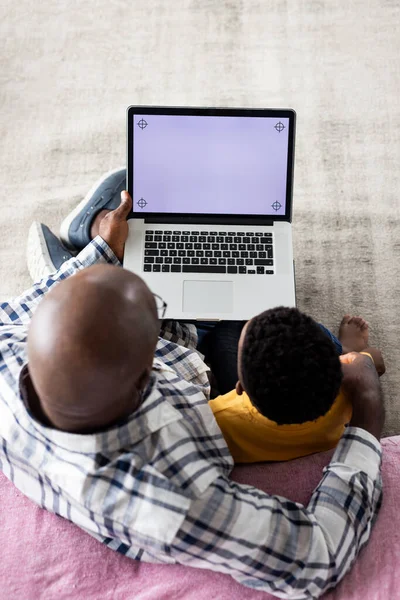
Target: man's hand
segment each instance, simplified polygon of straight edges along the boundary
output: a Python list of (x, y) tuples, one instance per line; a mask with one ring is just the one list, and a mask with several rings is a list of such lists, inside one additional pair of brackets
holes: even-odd
[(126, 219), (132, 208), (132, 199), (127, 191), (123, 191), (121, 194), (121, 204), (117, 209), (108, 212), (102, 219), (99, 225), (99, 229), (98, 233), (109, 246), (120, 261), (122, 262), (124, 253), (124, 248), (128, 233), (128, 224)]
[(352, 352), (340, 357), (344, 377), (342, 384), (343, 391), (352, 403), (353, 409), (352, 418), (350, 422), (351, 426), (363, 428), (380, 440), (385, 417), (382, 394), (378, 375), (373, 362), (368, 356), (361, 355), (355, 352)]

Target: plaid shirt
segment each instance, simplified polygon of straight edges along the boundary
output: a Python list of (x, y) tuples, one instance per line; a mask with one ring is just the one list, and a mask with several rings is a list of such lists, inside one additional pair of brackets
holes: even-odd
[(381, 499), (381, 448), (375, 438), (361, 429), (348, 428), (307, 507), (279, 497), (268, 495), (250, 486), (235, 483), (228, 478), (234, 463), (207, 403), (208, 393), (207, 368), (196, 352), (173, 342), (179, 335), (188, 346), (195, 344), (195, 337), (177, 325), (169, 333), (170, 340), (159, 339), (151, 378), (142, 406), (125, 423), (98, 434), (80, 435), (58, 431), (41, 425), (31, 415), (24, 400), (27, 356), (26, 349), (27, 331), (32, 314), (43, 296), (51, 287), (80, 269), (98, 262), (119, 263), (105, 241), (97, 238), (77, 256), (65, 263), (57, 273), (42, 281), (12, 302), (1, 304), (0, 311), (0, 465), (5, 475), (26, 495), (41, 506), (72, 521), (108, 546), (138, 560), (165, 563), (176, 563), (228, 573), (242, 584), (286, 598), (316, 598), (340, 580), (352, 565), (360, 548), (367, 542)]

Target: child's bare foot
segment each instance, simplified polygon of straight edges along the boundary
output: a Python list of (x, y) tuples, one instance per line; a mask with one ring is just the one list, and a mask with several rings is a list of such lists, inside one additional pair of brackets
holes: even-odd
[(338, 338), (342, 344), (343, 350), (343, 354), (354, 351), (359, 352), (363, 351), (368, 346), (369, 328), (368, 324), (362, 317), (352, 317), (349, 315), (345, 315), (342, 320), (340, 325)]

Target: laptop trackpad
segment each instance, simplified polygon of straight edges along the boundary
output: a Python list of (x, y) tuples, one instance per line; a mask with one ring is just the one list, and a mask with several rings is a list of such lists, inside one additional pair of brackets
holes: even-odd
[(224, 282), (218, 281), (183, 281), (183, 312), (195, 313), (201, 315), (209, 313), (233, 313), (233, 282), (229, 281)]

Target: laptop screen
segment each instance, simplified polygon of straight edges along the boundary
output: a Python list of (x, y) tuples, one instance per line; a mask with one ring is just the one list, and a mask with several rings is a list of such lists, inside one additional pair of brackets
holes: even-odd
[(133, 116), (133, 198), (133, 209), (135, 213), (166, 213), (285, 216), (287, 191), (289, 132), (289, 119), (279, 117), (215, 116), (163, 114), (135, 114)]

